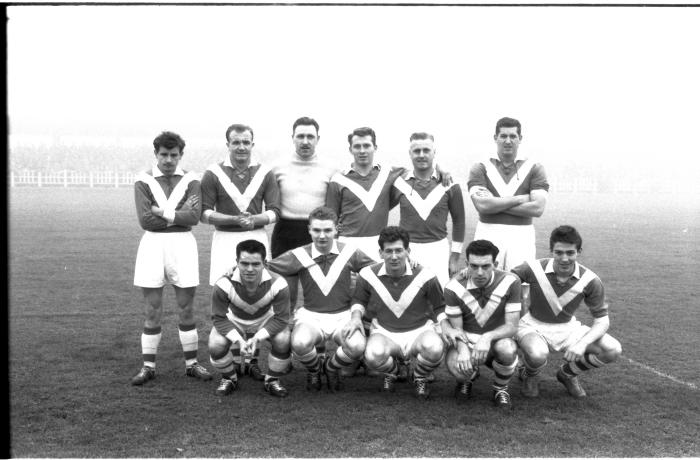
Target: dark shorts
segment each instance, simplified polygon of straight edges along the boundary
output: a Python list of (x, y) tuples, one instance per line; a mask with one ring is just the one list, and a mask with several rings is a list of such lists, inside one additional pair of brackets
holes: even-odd
[(312, 243), (308, 228), (309, 220), (291, 220), (280, 218), (274, 228), (271, 238), (271, 254), (273, 259), (287, 251), (302, 246)]

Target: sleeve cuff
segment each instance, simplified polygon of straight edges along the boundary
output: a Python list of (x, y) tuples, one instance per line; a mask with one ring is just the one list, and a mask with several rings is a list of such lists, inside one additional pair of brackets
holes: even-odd
[(460, 253), (461, 254), (463, 250), (463, 242), (457, 242), (453, 241), (451, 244), (451, 252), (458, 253)]
[(203, 211), (202, 216), (204, 217), (204, 221), (207, 223), (208, 223), (210, 215), (214, 213), (214, 211), (210, 209), (208, 209)]
[(443, 321), (443, 320), (447, 320), (448, 318), (447, 314), (444, 312), (443, 312), (437, 315), (437, 322), (439, 323)]
[(274, 211), (268, 210), (263, 213), (263, 214), (267, 216), (269, 220), (268, 224), (271, 224), (277, 222), (277, 215)]
[(244, 341), (243, 337), (240, 334), (236, 329), (233, 329), (226, 334), (226, 338), (232, 342), (233, 343)]
[(174, 223), (175, 215), (175, 210), (171, 209), (165, 209), (163, 212), (163, 218), (167, 220), (168, 223)]
[(264, 328), (261, 328), (255, 335), (255, 336), (259, 342), (260, 341), (267, 340), (270, 336), (270, 334), (268, 330)]
[(364, 317), (365, 311), (365, 307), (359, 304), (354, 304), (351, 308), (351, 313), (357, 311), (359, 311)]
[(517, 312), (521, 311), (521, 303), (507, 303), (505, 307), (505, 312), (508, 313), (513, 312)]

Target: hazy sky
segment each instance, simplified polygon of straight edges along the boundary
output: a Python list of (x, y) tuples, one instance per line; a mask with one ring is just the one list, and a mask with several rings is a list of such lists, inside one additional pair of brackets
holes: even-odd
[(524, 129), (523, 152), (549, 162), (580, 154), (599, 162), (614, 155), (633, 162), (670, 158), (681, 171), (700, 167), (698, 144), (688, 134), (698, 129), (700, 100), (698, 55), (700, 12), (698, 8), (451, 7), (149, 6), (8, 7), (8, 67), (9, 111), (12, 141), (28, 136), (102, 136), (147, 143), (162, 129), (178, 130), (188, 141), (188, 150), (207, 143), (223, 144), (225, 127), (239, 121), (255, 127), (257, 148), (268, 150), (291, 150), (291, 122), (300, 115), (311, 115), (321, 122), (321, 152), (348, 160), (345, 136), (354, 127), (368, 125), (377, 129), (380, 152), (406, 152), (409, 133), (419, 130), (434, 132), (440, 154), (455, 161), (463, 156), (470, 161), (494, 151), (492, 136), (495, 120), (504, 115), (520, 118)]

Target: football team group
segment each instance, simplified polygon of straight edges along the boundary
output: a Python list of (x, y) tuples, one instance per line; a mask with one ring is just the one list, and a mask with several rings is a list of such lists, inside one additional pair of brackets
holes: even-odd
[[(564, 355), (555, 377), (574, 398), (587, 396), (579, 381), (579, 374), (615, 361), (621, 354), (621, 344), (608, 333), (609, 319), (603, 284), (595, 273), (578, 262), (583, 240), (575, 228), (564, 224), (550, 232), (550, 258), (536, 259), (533, 219), (543, 214), (549, 187), (543, 166), (517, 154), (522, 135), (519, 121), (502, 117), (495, 126), (496, 153), (471, 166), (466, 187), (479, 217), (473, 241), (465, 246), (465, 207), (461, 189), (448, 172), (437, 166), (434, 136), (422, 131), (409, 136), (409, 168), (376, 164), (377, 138), (372, 128), (356, 128), (347, 137), (353, 161), (346, 170), (338, 170), (316, 155), (320, 127), (314, 119), (303, 116), (294, 122), (291, 135), (296, 154), (272, 167), (253, 160), (254, 134), (252, 127), (236, 123), (226, 129), (227, 156), (199, 176), (178, 166), (186, 144), (178, 134), (163, 131), (153, 142), (156, 163), (135, 178), (135, 200), (139, 222), (145, 231), (138, 248), (134, 280), (145, 296), (145, 319), (141, 339), (143, 366), (130, 382), (140, 386), (156, 377), (156, 355), (161, 336), (164, 285), (173, 284), (179, 317), (179, 335), (188, 376), (211, 381), (212, 373), (197, 362), (199, 336), (193, 310), (195, 289), (199, 283), (198, 251), (190, 228), (200, 222), (213, 226), (210, 267), (212, 325), (208, 341), (209, 360), (222, 376), (215, 393), (224, 397), (239, 388), (238, 379), (245, 375), (264, 382), (263, 389), (275, 397), (288, 396), (281, 378), (293, 370), (292, 356), (307, 370), (306, 390), (342, 391), (343, 380), (359, 371), (376, 376), (382, 391), (393, 392), (397, 381), (411, 380), (417, 398), (428, 399), (435, 371), (442, 362), (455, 380), (455, 398), (468, 399), (483, 364), (493, 371), (493, 400), (496, 407), (511, 408), (508, 384), (517, 372), (525, 398), (539, 396), (539, 373), (545, 368), (550, 351)], [(591, 310), (592, 325), (583, 325), (573, 315), (582, 302)], [(270, 346), (264, 373), (257, 361), (262, 341)], [(388, 226), (389, 211), (399, 205), (400, 225)], [(264, 226), (275, 224), (270, 239)], [(297, 308), (299, 287), (304, 301)], [(453, 224), (448, 240), (448, 214)], [(459, 266), (464, 251), (467, 267)]]

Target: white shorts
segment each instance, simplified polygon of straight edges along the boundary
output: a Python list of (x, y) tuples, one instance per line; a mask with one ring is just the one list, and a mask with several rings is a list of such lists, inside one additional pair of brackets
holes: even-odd
[(402, 354), (401, 358), (405, 360), (410, 358), (410, 351), (414, 343), (419, 336), (426, 331), (431, 331), (435, 332), (435, 325), (433, 321), (427, 321), (425, 325), (413, 330), (405, 332), (392, 332), (381, 327), (375, 319), (372, 323), (370, 331), (370, 335), (379, 334), (387, 338), (396, 344), (399, 348)]
[(535, 231), (533, 225), (516, 225), (494, 224), (485, 223), (478, 221), (476, 227), (474, 239), (484, 239), (490, 241), (499, 248), (499, 253), (496, 260), (498, 261), (498, 268), (507, 272), (527, 260), (535, 259), (536, 255), (535, 238)]
[(231, 269), (236, 266), (236, 247), (240, 242), (251, 239), (259, 241), (265, 245), (267, 255), (266, 260), (270, 260), (270, 248), (267, 233), (264, 228), (260, 228), (254, 230), (243, 232), (228, 232), (215, 230), (212, 237), (209, 285), (213, 286), (217, 280)]
[(271, 307), (265, 314), (258, 318), (250, 319), (245, 319), (239, 318), (233, 315), (230, 310), (227, 314), (227, 318), (233, 323), (235, 327), (242, 336), (245, 333), (255, 334), (274, 316), (274, 312)]
[(315, 327), (320, 331), (324, 342), (333, 338), (333, 334), (347, 324), (351, 318), (351, 314), (350, 310), (343, 311), (336, 313), (323, 313), (313, 312), (301, 307), (295, 311), (295, 316), (294, 325), (301, 323)]
[(191, 232), (174, 232), (170, 233), (146, 231), (140, 241), (137, 253), (134, 276), (134, 286), (153, 288), (163, 287), (167, 282), (182, 288), (195, 287), (199, 284), (199, 275), (198, 256), (196, 240)]
[(447, 238), (433, 242), (423, 243), (410, 242), (410, 257), (412, 261), (416, 261), (423, 266), (429, 269), (437, 276), (438, 280), (443, 288), (449, 280), (449, 269), (450, 247)]
[(338, 239), (339, 242), (346, 244), (352, 247), (358, 248), (364, 252), (368, 256), (378, 262), (383, 261), (379, 254), (378, 235), (377, 236), (363, 237), (352, 237), (340, 236)]
[(541, 337), (548, 345), (551, 351), (565, 351), (572, 345), (578, 342), (591, 328), (584, 325), (573, 316), (568, 323), (547, 323), (537, 320), (529, 312), (520, 319), (516, 335), (516, 339), (519, 343), (526, 334), (535, 333)]

